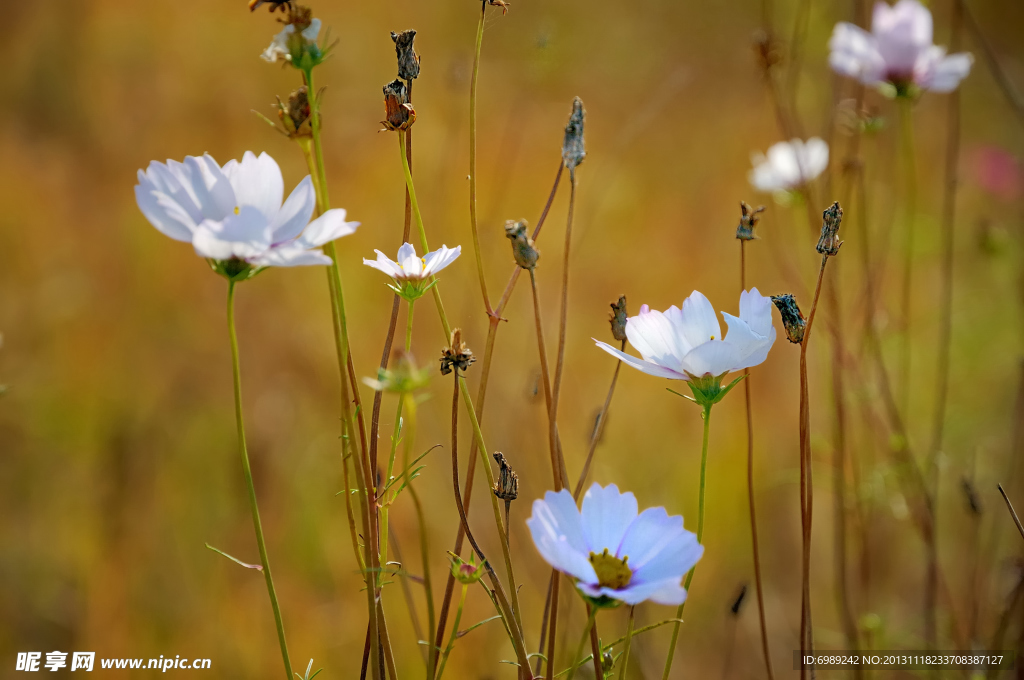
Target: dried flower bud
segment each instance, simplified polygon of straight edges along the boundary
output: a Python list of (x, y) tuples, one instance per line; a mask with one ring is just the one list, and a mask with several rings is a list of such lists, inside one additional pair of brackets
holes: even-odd
[(743, 605), (747, 594), (748, 588), (745, 583), (738, 591), (733, 603), (730, 608), (730, 611), (734, 616), (738, 616)]
[(254, 11), (263, 4), (269, 4), (271, 13), (275, 12), (278, 8), (284, 11), (291, 8), (291, 0), (249, 0), (248, 4), (250, 11)]
[(446, 375), (452, 372), (453, 368), (457, 371), (465, 371), (476, 359), (471, 350), (462, 342), (461, 335), (461, 329), (454, 329), (452, 332), (450, 346), (442, 351), (442, 355), (440, 361), (440, 368), (442, 375)]
[(759, 29), (754, 32), (752, 39), (753, 47), (758, 64), (763, 71), (767, 73), (772, 67), (781, 61), (781, 50), (778, 42), (771, 34), (761, 29)]
[(771, 300), (779, 310), (787, 335), (788, 340), (794, 344), (801, 344), (803, 340), (806, 325), (806, 321), (797, 304), (795, 298), (792, 294), (782, 294), (784, 295), (771, 296)]
[(281, 121), (286, 133), (289, 137), (306, 136), (311, 136), (311, 125), (310, 121), (311, 111), (308, 99), (308, 92), (305, 85), (290, 94), (286, 103), (277, 98), (278, 116)]
[(383, 91), (385, 103), (386, 119), (381, 122), (385, 130), (395, 131), (408, 129), (415, 121), (416, 115), (412, 105), (408, 103), (408, 92), (405, 84), (401, 79), (396, 79), (384, 86)]
[(484, 566), (485, 563), (477, 564), (475, 556), (471, 553), (468, 560), (464, 560), (454, 553), (449, 552), (451, 564), (451, 572), (455, 579), (464, 585), (468, 585), (479, 581), (483, 576), (485, 571)]
[(540, 255), (534, 246), (534, 242), (527, 234), (527, 222), (523, 220), (518, 221), (508, 220), (505, 226), (505, 236), (511, 240), (514, 258), (518, 266), (531, 271), (536, 265)]
[(830, 207), (823, 212), (823, 224), (820, 237), (816, 249), (818, 253), (827, 256), (834, 256), (838, 253), (843, 242), (839, 239), (838, 235), (843, 215), (843, 211), (838, 202), (834, 202)]
[(565, 167), (573, 174), (576, 168), (586, 157), (584, 135), (585, 112), (582, 101), (578, 96), (573, 100), (573, 109), (569, 120), (566, 126), (562, 151), (562, 156)]
[(766, 210), (763, 205), (755, 209), (751, 208), (746, 202), (741, 201), (741, 218), (736, 233), (736, 238), (742, 240), (753, 240), (757, 238), (754, 232), (754, 230), (760, 218), (760, 214)]
[(508, 502), (515, 500), (518, 496), (518, 477), (508, 464), (501, 452), (494, 452), (493, 456), (499, 467), (499, 478), (493, 489), (494, 494), (499, 498)]
[(511, 4), (503, 0), (487, 0), (487, 4), (491, 6), (499, 7), (502, 11), (503, 16), (507, 13)]
[(609, 319), (612, 334), (615, 340), (622, 342), (626, 341), (627, 337), (625, 332), (628, 313), (626, 305), (626, 295), (621, 295), (616, 303), (610, 303), (611, 311)]
[(414, 49), (414, 40), (417, 32), (413, 30), (407, 30), (397, 33), (391, 32), (391, 37), (395, 44), (398, 64), (398, 75), (401, 79), (409, 81), (417, 78), (420, 72), (420, 58)]

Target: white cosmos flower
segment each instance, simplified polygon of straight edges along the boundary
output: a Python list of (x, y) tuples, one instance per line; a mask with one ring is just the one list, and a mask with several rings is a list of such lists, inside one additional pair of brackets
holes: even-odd
[(647, 600), (666, 605), (678, 605), (685, 601), (687, 594), (682, 584), (683, 577), (702, 557), (704, 549), (697, 541), (695, 534), (685, 529), (682, 516), (670, 516), (663, 507), (649, 508), (638, 514), (638, 502), (632, 493), (621, 493), (614, 484), (603, 488), (595, 482), (586, 493), (579, 511), (568, 489), (546, 493), (544, 499), (535, 500), (527, 523), (538, 551), (552, 567), (576, 579), (578, 589), (591, 598), (605, 598), (635, 605)]
[(954, 90), (969, 73), (973, 60), (969, 53), (946, 55), (945, 48), (933, 45), (933, 24), (931, 12), (916, 0), (900, 0), (893, 7), (881, 1), (875, 5), (870, 33), (850, 23), (841, 22), (836, 25), (830, 43), (830, 64), (836, 72), (856, 79), (870, 87), (887, 83), (895, 87), (898, 94), (909, 94), (912, 86), (924, 90), (947, 92)]
[(775, 192), (795, 190), (819, 176), (829, 164), (829, 149), (827, 143), (820, 138), (814, 137), (804, 142), (798, 139), (774, 144), (765, 155), (755, 154), (752, 158), (754, 167), (749, 174), (749, 181), (756, 189), (766, 192)]
[(445, 245), (421, 258), (417, 255), (414, 245), (405, 242), (398, 250), (397, 261), (393, 261), (378, 250), (376, 260), (363, 259), (364, 265), (374, 268), (391, 277), (394, 281), (393, 290), (409, 301), (415, 301), (429, 289), (429, 280), (440, 271), (456, 260), (461, 255), (461, 245), (451, 249)]
[(654, 376), (679, 380), (694, 380), (707, 376), (716, 377), (763, 363), (776, 338), (776, 331), (772, 324), (771, 301), (755, 288), (740, 293), (739, 318), (723, 312), (729, 330), (727, 337), (723, 337), (716, 313), (707, 298), (696, 290), (683, 302), (682, 309), (672, 306), (665, 312), (651, 311), (647, 305), (643, 305), (638, 316), (628, 318), (625, 331), (628, 341), (643, 355), (641, 360), (603, 342), (595, 341), (599, 347), (637, 369)]
[(246, 151), (241, 162), (232, 159), (221, 168), (209, 154), (199, 157), (186, 157), (183, 163), (170, 160), (165, 164), (153, 161), (145, 171), (140, 170), (135, 190), (138, 207), (152, 225), (171, 238), (192, 243), (197, 255), (217, 261), (241, 260), (255, 267), (330, 264), (331, 259), (316, 249), (328, 242), (354, 232), (359, 223), (345, 221), (346, 210), (334, 208), (310, 223), (315, 205), (315, 194), (310, 176), (302, 180), (282, 205), (284, 186), (282, 175), (277, 163), (265, 153), (258, 156)]
[[(289, 23), (276, 35), (271, 43), (261, 55), (262, 59), (273, 64), (280, 60), (292, 62), (292, 53), (290, 43), (297, 27), (293, 24)], [(313, 18), (310, 22), (309, 26), (300, 32), (303, 47), (308, 47), (316, 44), (321, 25), (321, 19)]]

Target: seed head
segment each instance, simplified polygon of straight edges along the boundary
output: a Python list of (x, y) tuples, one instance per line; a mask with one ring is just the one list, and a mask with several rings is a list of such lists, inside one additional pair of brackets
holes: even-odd
[(398, 77), (404, 80), (409, 81), (417, 78), (420, 72), (420, 58), (414, 49), (414, 41), (417, 31), (412, 29), (396, 33), (391, 31), (391, 37), (395, 44), (398, 64)]
[(277, 112), (287, 135), (292, 138), (303, 136), (311, 136), (311, 125), (310, 121), (311, 111), (308, 99), (308, 92), (305, 85), (290, 94), (287, 101), (283, 103), (278, 97), (277, 106)]
[(575, 169), (586, 157), (584, 134), (585, 112), (581, 98), (575, 97), (573, 103), (573, 110), (566, 126), (562, 151), (563, 162), (566, 168), (570, 170), (570, 174), (574, 175)]
[(628, 339), (625, 332), (627, 320), (626, 295), (621, 295), (616, 303), (610, 303), (611, 311), (609, 319), (612, 334), (615, 340), (622, 342)]
[(463, 373), (476, 359), (471, 350), (462, 342), (461, 335), (461, 329), (454, 329), (452, 332), (450, 346), (442, 351), (442, 355), (440, 361), (440, 368), (442, 375), (447, 375), (452, 372), (453, 368), (457, 371), (461, 370)]
[(408, 103), (408, 91), (404, 82), (400, 79), (396, 79), (383, 87), (386, 116), (385, 120), (380, 122), (385, 126), (382, 130), (396, 131), (408, 129), (415, 121), (416, 115), (412, 105)]
[(792, 294), (782, 294), (784, 295), (771, 296), (771, 300), (779, 310), (787, 335), (788, 340), (794, 344), (801, 344), (803, 340), (806, 325), (806, 321), (797, 304), (795, 298)]
[(464, 560), (454, 553), (449, 552), (451, 564), (451, 572), (457, 581), (465, 585), (471, 584), (480, 580), (484, 574), (484, 563), (477, 565), (475, 555), (471, 553), (468, 560)]
[(527, 220), (514, 221), (510, 220), (505, 223), (505, 235), (511, 240), (514, 258), (518, 266), (524, 269), (531, 270), (536, 266), (540, 253), (534, 246), (534, 241), (527, 235)]
[(510, 502), (517, 499), (518, 495), (518, 477), (508, 464), (501, 452), (494, 452), (493, 456), (499, 467), (499, 477), (493, 489), (494, 495), (500, 499)]
[(838, 235), (843, 215), (843, 211), (838, 202), (835, 202), (823, 212), (823, 224), (820, 237), (816, 247), (817, 253), (827, 256), (835, 256), (844, 242), (839, 239)]
[(753, 240), (757, 238), (754, 232), (754, 230), (760, 218), (760, 214), (765, 211), (765, 206), (759, 206), (756, 210), (741, 200), (741, 216), (736, 233), (736, 238), (742, 240)]

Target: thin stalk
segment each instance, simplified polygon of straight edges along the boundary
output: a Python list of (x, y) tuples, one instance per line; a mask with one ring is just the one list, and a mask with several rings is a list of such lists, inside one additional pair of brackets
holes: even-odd
[(560, 449), (558, 441), (557, 426), (553, 413), (554, 404), (551, 388), (549, 368), (546, 353), (538, 290), (534, 269), (529, 269), (537, 340), (541, 369), (541, 376), (548, 417), (548, 425), (549, 453), (553, 477), (554, 488), (556, 492), (562, 489), (566, 484), (566, 477), (564, 461), (560, 455)]
[[(597, 446), (602, 437), (610, 405), (615, 389), (622, 363), (619, 359), (616, 364), (606, 398), (590, 440), (586, 458), (573, 493), (574, 500), (578, 502), (590, 470)], [(626, 341), (622, 340), (620, 350), (625, 351)]]
[(441, 680), (447, 660), (456, 642), (458, 630), (464, 609), (468, 588), (468, 584), (462, 584), (460, 599), (454, 620), (450, 636), (449, 641), (442, 654), (438, 671), (436, 676), (436, 680)]
[[(711, 405), (706, 405), (702, 415), (704, 423), (699, 486), (697, 542), (702, 544), (705, 512), (706, 471), (710, 429)], [(661, 680), (668, 680), (673, 660), (686, 601), (677, 608), (667, 659)], [(684, 584), (684, 588), (688, 593), (696, 568), (696, 564), (687, 574)]]
[(1013, 506), (1005, 492), (1001, 484), (997, 484), (998, 488), (1004, 500), (1016, 526), (1021, 534), (1022, 538), (1024, 538), (1024, 529)]
[[(399, 581), (402, 589), (403, 597), (410, 615), (410, 620), (413, 632), (416, 640), (423, 640), (425, 639), (416, 608), (415, 602), (409, 583), (413, 580), (408, 573), (405, 573)], [(390, 536), (391, 547), (393, 549), (396, 561), (404, 564), (403, 554), (396, 533), (392, 532)], [(427, 661), (427, 650), (421, 647), (420, 651), (424, 661)]]
[[(481, 367), (476, 404), (477, 419), (482, 419), (497, 333), (503, 311), (510, 298), (522, 270), (514, 265), (506, 287), (493, 316), (488, 317), (489, 325)], [(449, 573), (440, 611), (438, 627), (435, 638), (435, 643), (439, 648), (443, 641), (445, 628), (454, 591), (455, 577)], [(475, 438), (471, 444), (469, 460), (467, 466), (463, 503), (469, 512), (477, 459), (478, 442)], [(531, 237), (536, 240), (553, 203), (564, 167), (560, 158), (555, 179), (544, 208)], [(461, 556), (464, 538), (464, 532), (460, 522), (452, 552)], [(547, 612), (545, 611), (542, 626), (542, 639), (547, 620)], [(536, 675), (539, 671), (541, 660), (538, 656)]]
[(813, 521), (813, 479), (810, 442), (809, 388), (807, 366), (807, 349), (821, 291), (824, 274), (829, 255), (823, 255), (810, 311), (800, 350), (800, 472), (802, 530), (802, 586), (801, 639), (801, 677), (805, 676), (807, 668), (802, 661), (808, 650), (813, 654), (813, 629), (810, 598), (810, 576), (811, 532)]
[[(562, 279), (559, 333), (557, 356), (553, 377), (550, 411), (550, 418), (552, 422), (557, 422), (557, 415), (564, 367), (565, 351), (567, 336), (569, 271), (571, 243), (576, 187), (575, 171), (570, 169), (570, 193), (565, 240)], [(564, 460), (559, 460), (565, 485), (568, 481), (565, 472)]]
[(528, 657), (523, 640), (522, 632), (512, 610), (500, 581), (473, 535), (469, 527), (459, 487), (458, 464), (458, 405), (460, 393), (464, 393), (465, 387), (456, 368), (454, 372), (454, 386), (452, 402), (452, 474), (454, 493), (457, 507), (467, 538), (487, 572), (492, 584), (493, 593), (500, 613), (511, 636), (520, 670), (528, 680), (532, 680), (533, 676), (529, 669)]
[(591, 607), (587, 622), (584, 631), (576, 650), (572, 664), (569, 669), (567, 680), (573, 680), (577, 669), (581, 665), (584, 647), (589, 637), (591, 629), (595, 622), (597, 611), (597, 607)]
[(234, 303), (235, 281), (229, 281), (227, 299), (227, 318), (232, 358), (233, 380), (236, 420), (240, 456), (245, 480), (248, 492), (252, 518), (264, 576), (274, 616), (283, 661), (287, 679), (291, 680), (293, 672), (286, 641), (283, 620), (272, 575), (262, 527), (247, 449), (242, 403), (239, 352), (235, 322)]
[[(367, 589), (368, 629), (379, 631), (378, 617), (380, 592), (373, 582), (380, 569), (377, 518), (374, 489), (373, 471), (369, 465), (369, 454), (362, 417), (362, 411), (349, 344), (343, 289), (334, 242), (328, 242), (323, 249), (332, 261), (328, 274), (335, 324), (335, 336), (341, 382), (341, 403), (343, 436), (348, 438), (351, 446), (355, 447), (353, 432), (359, 435), (360, 453), (353, 456), (357, 474), (362, 480), (359, 490), (363, 511), (363, 527), (367, 569), (365, 576)], [(315, 162), (313, 164), (318, 213), (323, 215), (329, 208), (329, 202), (321, 139), (321, 120), (318, 101), (311, 70), (304, 71), (311, 113), (311, 127)], [(370, 635), (370, 658), (377, 659), (380, 646), (379, 635)], [(380, 680), (381, 671), (377, 663), (371, 663), (372, 678)], [(352, 418), (350, 399), (355, 401), (356, 419)], [(388, 664), (394, 666), (393, 659), (387, 658)]]
[(630, 655), (632, 638), (634, 633), (634, 618), (635, 606), (631, 606), (629, 610), (627, 625), (627, 629), (622, 656), (621, 669), (617, 680), (626, 680), (628, 672), (628, 666)]
[[(478, 445), (478, 451), (491, 489), (494, 485), (493, 472), (486, 458), (486, 447), (469, 391), (464, 382), (457, 383), (467, 409)], [(403, 137), (399, 135), (400, 154), (412, 205), (413, 213), (418, 229), (423, 250), (430, 251), (412, 177), (406, 158)], [(517, 589), (510, 554), (504, 543), (500, 541), (509, 582), (512, 607), (518, 630), (522, 630)], [(440, 297), (439, 286), (434, 285), (431, 289), (447, 342), (451, 335), (451, 328)], [(496, 527), (500, 536), (504, 533), (500, 510), (496, 497), (489, 493)], [(522, 655), (526, 656), (525, 648)], [(522, 644), (521, 638), (517, 643)]]
[[(421, 501), (412, 479), (407, 477), (405, 483), (413, 502), (419, 527), (424, 590), (426, 599), (428, 630), (433, 630), (435, 625), (435, 613), (430, 566), (430, 552), (426, 522)], [(410, 466), (413, 456), (412, 451), (415, 439), (416, 415), (416, 403), (412, 393), (404, 393), (401, 399), (405, 404), (405, 413), (408, 424), (406, 428), (403, 465), (406, 471), (406, 475), (410, 474)], [(436, 665), (437, 649), (434, 645), (428, 645), (427, 678), (433, 680)], [(411, 312), (413, 305), (409, 302), (411, 324)], [(407, 339), (407, 352), (409, 348)]]
[[(747, 428), (747, 481), (752, 543), (754, 572), (760, 624), (762, 648), (767, 673), (769, 680), (774, 680), (774, 673), (769, 648), (764, 606), (758, 535), (756, 517), (754, 483), (754, 442), (750, 376), (749, 368), (744, 368), (745, 405)], [(748, 240), (740, 239), (740, 264), (741, 292), (746, 290), (746, 266), (745, 247)]]
[(913, 285), (913, 259), (915, 244), (917, 198), (916, 171), (913, 139), (912, 102), (904, 97), (899, 106), (901, 129), (901, 150), (906, 178), (905, 193), (905, 209), (906, 229), (904, 249), (903, 277), (901, 292), (901, 312), (903, 336), (901, 346), (901, 361), (900, 365), (902, 397), (901, 411), (905, 419), (909, 417), (911, 362), (910, 345)]
[(478, 231), (476, 190), (477, 186), (476, 158), (477, 144), (477, 104), (478, 82), (484, 26), (487, 4), (486, 0), (481, 0), (481, 8), (476, 35), (474, 59), (471, 81), (469, 124), (470, 164), (469, 180), (470, 192), (469, 203), (471, 227), (477, 271), (486, 312), (489, 316), (493, 313), (487, 292), (486, 281)]
[(551, 578), (550, 605), (547, 609), (548, 616), (547, 659), (548, 678), (554, 678), (554, 670), (557, 628), (557, 611), (559, 598), (560, 582), (560, 573), (553, 568)]

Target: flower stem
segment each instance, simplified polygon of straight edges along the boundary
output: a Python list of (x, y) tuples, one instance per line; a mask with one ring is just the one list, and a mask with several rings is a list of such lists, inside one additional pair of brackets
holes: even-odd
[(436, 676), (436, 680), (441, 680), (448, 657), (453, 649), (456, 641), (459, 626), (464, 609), (468, 588), (468, 584), (462, 584), (459, 604), (456, 612), (450, 636), (449, 641), (442, 654), (438, 671)]
[(906, 226), (902, 288), (901, 293), (901, 312), (903, 336), (901, 346), (901, 381), (902, 399), (901, 410), (905, 419), (909, 416), (911, 361), (911, 326), (913, 283), (913, 273), (916, 221), (917, 185), (913, 136), (912, 103), (908, 98), (902, 98), (899, 107), (901, 127), (901, 148), (906, 179), (905, 192), (905, 212)]
[[(752, 542), (753, 563), (760, 624), (762, 648), (768, 679), (774, 680), (774, 674), (769, 647), (763, 597), (763, 592), (755, 504), (754, 481), (754, 441), (750, 375), (749, 368), (744, 368), (745, 405), (747, 429), (747, 482)], [(740, 266), (741, 291), (746, 291), (746, 265), (745, 248), (747, 241), (740, 238), (741, 268)]]
[[(697, 542), (702, 544), (705, 513), (706, 472), (710, 427), (711, 405), (704, 405), (703, 416), (704, 425), (699, 485)], [(677, 609), (668, 653), (662, 679), (667, 680), (669, 676), (673, 660), (680, 627), (685, 605), (685, 600)], [(684, 586), (689, 596), (689, 588), (696, 569), (696, 564), (688, 573), (684, 582)]]
[(621, 669), (618, 676), (618, 680), (626, 680), (631, 648), (631, 643), (634, 631), (634, 618), (635, 606), (631, 606), (629, 610), (626, 637), (625, 635), (624, 649), (622, 654)]
[[(576, 188), (575, 171), (570, 169), (570, 194), (565, 239), (561, 296), (559, 334), (557, 356), (554, 371), (551, 392), (550, 419), (552, 423), (557, 422), (557, 416), (564, 366), (566, 341), (567, 340), (568, 302), (569, 272), (571, 244)], [(559, 448), (559, 461), (562, 478), (562, 486), (566, 486), (568, 482), (564, 461)]]
[(479, 70), (487, 2), (483, 0), (476, 33), (474, 61), (471, 79), (469, 125), (470, 164), (469, 177), (470, 196), (469, 201), (471, 227), (477, 271), (485, 308), (489, 317), (493, 313), (488, 295), (479, 238), (477, 216), (477, 165), (476, 161), (477, 153), (477, 101)]
[(245, 433), (242, 403), (239, 352), (235, 322), (234, 303), (235, 281), (228, 281), (227, 318), (232, 358), (233, 380), (236, 420), (240, 456), (249, 498), (252, 517), (264, 576), (274, 616), (283, 661), (287, 679), (292, 680), (293, 673), (286, 640), (282, 616), (271, 572), (257, 501), (247, 448)]
[[(457, 386), (461, 394), (467, 410), (478, 446), (478, 452), (488, 480), (488, 486), (493, 489), (494, 483), (493, 472), (487, 459), (487, 449), (472, 400), (464, 381), (457, 381)], [(401, 157), (414, 217), (418, 228), (423, 252), (430, 251), (412, 177), (406, 156), (404, 138), (398, 134)], [(521, 635), (522, 625), (515, 577), (510, 555), (505, 543), (500, 541), (509, 582), (511, 603), (516, 623)], [(446, 342), (451, 334), (451, 328), (440, 295), (439, 286), (433, 285), (431, 290), (444, 332)], [(496, 527), (500, 535), (504, 534), (503, 524), (497, 499), (493, 494), (489, 494)], [(517, 644), (522, 644), (521, 636)], [(523, 658), (527, 654), (523, 648)]]
[(576, 651), (574, 655), (572, 664), (569, 669), (567, 680), (573, 680), (577, 669), (581, 665), (582, 661), (583, 652), (586, 643), (589, 639), (590, 635), (590, 631), (595, 622), (598, 607), (591, 607), (586, 625)]

